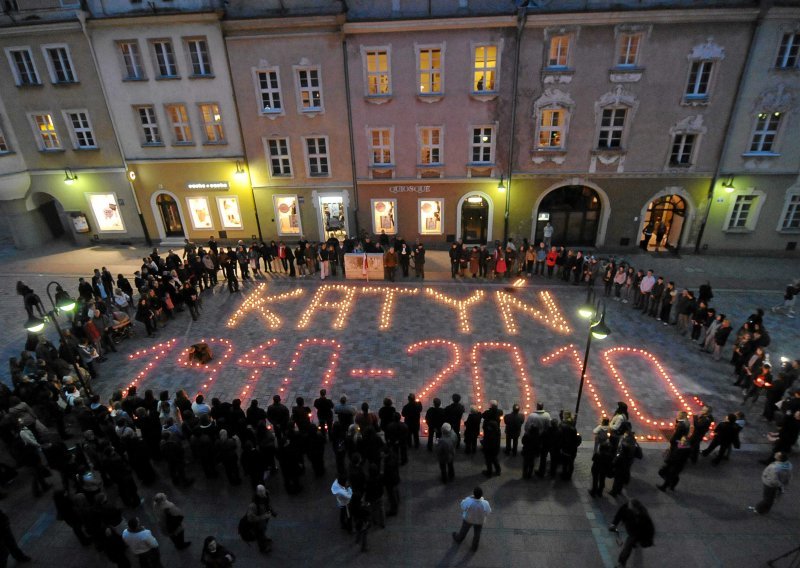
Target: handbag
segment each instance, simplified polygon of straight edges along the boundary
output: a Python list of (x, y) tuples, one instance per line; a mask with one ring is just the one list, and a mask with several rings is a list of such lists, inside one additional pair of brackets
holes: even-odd
[(164, 303), (167, 308), (167, 309), (172, 310), (174, 309), (174, 304), (169, 294), (168, 293), (165, 297)]

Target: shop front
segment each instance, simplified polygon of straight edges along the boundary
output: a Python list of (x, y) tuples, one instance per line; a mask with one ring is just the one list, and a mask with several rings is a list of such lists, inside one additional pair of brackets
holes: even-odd
[(274, 240), (293, 241), (304, 239), (314, 242), (327, 240), (333, 237), (343, 241), (347, 235), (354, 234), (354, 224), (352, 219), (351, 188), (331, 188), (289, 187), (255, 188), (256, 202), (261, 220), (263, 236), (266, 241)]
[(361, 225), (368, 234), (378, 236), (385, 234), (390, 237), (400, 237), (409, 242), (419, 241), (429, 246), (442, 246), (447, 242), (461, 240), (468, 244), (480, 244), (502, 238), (502, 231), (498, 232), (497, 227), (502, 227), (505, 197), (498, 189), (496, 180), (482, 180), (474, 182), (446, 183), (360, 183), (359, 188), (360, 215)]
[(152, 238), (173, 245), (182, 244), (185, 239), (204, 243), (212, 235), (222, 242), (242, 240), (248, 241), (259, 236), (251, 191), (247, 177), (236, 164), (229, 161), (213, 161), (200, 163), (188, 162), (131, 163), (129, 174), (139, 196), (143, 215)]

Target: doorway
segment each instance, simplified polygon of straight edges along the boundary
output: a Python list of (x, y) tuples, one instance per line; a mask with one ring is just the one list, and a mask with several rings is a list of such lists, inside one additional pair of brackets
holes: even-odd
[(322, 230), (321, 237), (321, 241), (326, 241), (332, 237), (343, 240), (348, 233), (348, 226), (345, 208), (344, 199), (341, 195), (320, 195), (318, 199), (320, 220)]
[(171, 196), (165, 193), (160, 193), (156, 199), (156, 204), (160, 217), (164, 231), (165, 238), (176, 238), (174, 237), (184, 238), (185, 234), (179, 208), (175, 199)]
[(542, 242), (544, 238), (543, 233), (546, 221), (549, 221), (554, 230), (551, 242), (555, 245), (593, 247), (596, 243), (602, 207), (600, 197), (596, 191), (590, 187), (577, 185), (579, 186), (565, 186), (554, 189), (543, 198), (536, 213), (536, 219), (542, 220), (537, 222), (534, 238), (535, 243)]
[(461, 237), (464, 244), (487, 244), (489, 221), (489, 204), (485, 198), (479, 195), (471, 195), (464, 200), (461, 206)]
[(647, 211), (643, 219), (642, 229), (639, 236), (643, 239), (644, 229), (652, 223), (653, 232), (649, 240), (643, 248), (647, 250), (656, 252), (662, 250), (676, 251), (680, 245), (682, 233), (685, 223), (687, 211), (686, 202), (684, 198), (676, 194), (672, 194), (656, 198), (648, 206)]

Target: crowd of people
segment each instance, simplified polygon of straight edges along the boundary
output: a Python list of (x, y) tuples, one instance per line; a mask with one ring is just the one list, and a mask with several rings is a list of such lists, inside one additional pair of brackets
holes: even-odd
[[(217, 284), (220, 269), (231, 293), (238, 290), (238, 278), (248, 279), (266, 272), (335, 275), (341, 262), (338, 240), (327, 260), (319, 254), (326, 246), (304, 243), (301, 256), (281, 243), (268, 245), (221, 247), (211, 239), (206, 249), (187, 241), (181, 257), (171, 250), (162, 258), (155, 249), (134, 275), (133, 285), (121, 274), (115, 279), (105, 267), (79, 280), (77, 306), (57, 348), (42, 335), (30, 334), (22, 355), (10, 361), (12, 389), (0, 384), (0, 434), (18, 466), (28, 466), (34, 497), (52, 490), (53, 469), (60, 481), (52, 496), (58, 518), (69, 525), (82, 545), (95, 544), (116, 566), (129, 566), (131, 554), (145, 567), (160, 566), (158, 540), (135, 514), (144, 503), (138, 486), (150, 486), (165, 473), (176, 487), (190, 488), (199, 473), (210, 480), (223, 476), (233, 486), (248, 482), (254, 493), (237, 527), (241, 538), (268, 554), (273, 545), (267, 534), (269, 519), (275, 516), (267, 487), (278, 472), (287, 495), (301, 493), (306, 475), (335, 477), (331, 487), (343, 530), (354, 533), (359, 546), (366, 551), (369, 531), (385, 525), (400, 509), (401, 470), (427, 434), (426, 448), (437, 460), (443, 485), (455, 479), (455, 458), (462, 445), (466, 456), (482, 452), (485, 477), (501, 475), (500, 454), (521, 458), (523, 479), (550, 477), (569, 482), (582, 440), (570, 412), (549, 413), (540, 401), (527, 417), (516, 404), (506, 413), (492, 400), (486, 410), (465, 406), (457, 393), (446, 406), (438, 398), (425, 410), (412, 393), (401, 408), (386, 398), (376, 412), (366, 401), (357, 410), (343, 395), (336, 404), (323, 389), (311, 405), (299, 396), (290, 409), (277, 394), (265, 409), (254, 398), (244, 409), (241, 400), (207, 402), (202, 394), (192, 399), (185, 393), (118, 391), (107, 401), (91, 391), (92, 379), (100, 375), (98, 367), (115, 350), (134, 316), (151, 336), (183, 310), (196, 320), (202, 312), (202, 291)], [(765, 456), (764, 497), (752, 510), (765, 515), (791, 479), (789, 457), (800, 431), (800, 360), (783, 360), (774, 374), (768, 350), (770, 339), (761, 309), (752, 314), (734, 335), (729, 319), (710, 304), (714, 294), (707, 283), (695, 293), (611, 258), (603, 260), (557, 249), (553, 264), (536, 256), (546, 245), (533, 249), (523, 242), (517, 262), (500, 274), (552, 277), (593, 287), (603, 281), (605, 295), (676, 331), (718, 360), (732, 335), (732, 376), (743, 397), (741, 407), (717, 423), (708, 407), (694, 417), (679, 412), (660, 473), (660, 491), (675, 490), (686, 464), (718, 452), (711, 462), (716, 465), (729, 457), (752, 406), (764, 395), (762, 418), (776, 424), (770, 456)], [(621, 496), (642, 453), (624, 403), (619, 403), (611, 418), (602, 420), (593, 431), (591, 497), (601, 498), (611, 478), (610, 496)], [(187, 548), (183, 511), (161, 491), (149, 503), (159, 524), (157, 533), (168, 537), (179, 551)], [(480, 527), (491, 510), (479, 487), (463, 503), (462, 528), (452, 537), (460, 543), (473, 528), (473, 549), (480, 541)], [(380, 238), (341, 248), (409, 255), (400, 268), (424, 255), (424, 247)], [(204, 543), (200, 558), (205, 566), (231, 566), (236, 554), (209, 536)], [(633, 500), (621, 508), (614, 523), (640, 525), (647, 511)], [(47, 314), (35, 292), (20, 281), (17, 287), (29, 316)], [(652, 542), (652, 531), (642, 536), (633, 529), (619, 559), (622, 566), (634, 545)], [(1, 464), (0, 484), (17, 477), (16, 466)], [(9, 544), (5, 548), (21, 562), (29, 557)], [(477, 275), (498, 274), (496, 262), (482, 273), (479, 261)], [(328, 473), (326, 448), (329, 444), (335, 472)], [(68, 296), (59, 286), (55, 301)], [(463, 273), (461, 255), (454, 276)], [(497, 246), (491, 255), (505, 258)], [(68, 447), (76, 432), (81, 439)], [(707, 448), (700, 446), (711, 435)]]

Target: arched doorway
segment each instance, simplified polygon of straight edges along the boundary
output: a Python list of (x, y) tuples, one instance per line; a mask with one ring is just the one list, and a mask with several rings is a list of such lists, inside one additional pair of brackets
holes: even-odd
[(460, 200), (457, 207), (457, 223), (460, 239), (466, 244), (486, 244), (492, 237), (493, 204), (488, 195), (482, 192), (472, 192), (463, 196)]
[(657, 197), (650, 202), (643, 217), (642, 229), (640, 233), (640, 239), (643, 239), (644, 228), (652, 224), (652, 234), (647, 243), (640, 242), (641, 248), (651, 251), (670, 250), (676, 250), (680, 247), (682, 233), (687, 219), (687, 201), (679, 194), (668, 194)]
[(553, 245), (574, 246), (595, 246), (601, 218), (602, 206), (600, 195), (593, 188), (583, 185), (569, 185), (556, 188), (544, 196), (538, 206), (535, 219), (536, 225), (534, 239), (536, 243), (543, 241), (543, 231), (548, 221), (554, 229), (552, 240)]
[(153, 204), (154, 212), (160, 233), (162, 238), (185, 238), (184, 226), (179, 204), (174, 196), (166, 192), (161, 192), (154, 196)]
[(60, 202), (50, 195), (45, 193), (38, 192), (32, 195), (32, 201), (40, 215), (50, 232), (53, 239), (58, 239), (66, 234), (64, 209)]

